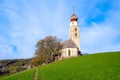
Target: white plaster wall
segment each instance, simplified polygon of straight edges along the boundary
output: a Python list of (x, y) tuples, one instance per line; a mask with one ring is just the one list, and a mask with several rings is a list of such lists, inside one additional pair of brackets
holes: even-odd
[(76, 21), (71, 21), (70, 24), (70, 26), (74, 26), (72, 25), (77, 26), (78, 26), (78, 22)]
[[(65, 58), (70, 57), (73, 57), (78, 56), (78, 52), (77, 48), (66, 48), (62, 50), (62, 52), (61, 57)], [(69, 55), (68, 51), (70, 50), (70, 56)]]
[[(69, 34), (69, 38), (76, 44), (80, 51), (80, 29), (78, 25), (78, 22), (76, 21), (71, 21), (70, 23)], [(77, 33), (77, 36), (75, 36), (75, 33)], [(77, 31), (75, 29), (76, 27)]]

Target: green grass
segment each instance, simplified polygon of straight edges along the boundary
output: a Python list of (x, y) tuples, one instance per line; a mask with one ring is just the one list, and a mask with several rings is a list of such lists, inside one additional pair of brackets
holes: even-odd
[[(38, 69), (38, 76), (37, 74), (38, 80), (120, 80), (120, 52), (108, 52), (110, 53), (95, 54), (83, 56), (67, 59), (59, 61), (49, 64), (48, 64), (44, 66), (40, 66)], [(3, 80), (34, 80), (34, 78), (35, 68), (32, 69), (18, 73), (18, 74), (13, 75), (3, 78)]]
[(111, 53), (95, 54), (85, 56), (74, 58), (68, 59), (61, 61), (55, 62), (51, 64), (47, 64), (49, 65), (39, 67), (38, 78), (38, 80), (120, 80), (120, 52), (111, 52)]
[[(19, 73), (10, 76), (11, 76), (5, 77), (2, 80), (33, 80), (34, 79), (35, 68), (32, 69), (29, 69), (30, 70), (23, 71)], [(1, 79), (0, 80), (1, 80)]]

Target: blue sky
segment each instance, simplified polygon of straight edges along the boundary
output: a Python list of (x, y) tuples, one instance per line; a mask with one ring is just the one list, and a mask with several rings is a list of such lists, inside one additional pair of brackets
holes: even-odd
[(120, 31), (119, 33), (120, 27), (120, 4), (120, 0), (0, 0), (0, 59), (4, 59), (23, 58), (29, 58), (33, 56), (35, 52), (35, 45), (38, 40), (42, 39), (47, 36), (50, 35), (56, 36), (64, 41), (64, 40), (68, 39), (68, 31), (69, 27), (70, 17), (72, 15), (73, 9), (73, 4), (75, 7), (75, 13), (79, 18), (80, 36), (81, 34), (80, 40), (81, 38), (81, 51), (84, 53), (93, 53), (100, 52), (115, 51), (119, 51), (120, 49)]

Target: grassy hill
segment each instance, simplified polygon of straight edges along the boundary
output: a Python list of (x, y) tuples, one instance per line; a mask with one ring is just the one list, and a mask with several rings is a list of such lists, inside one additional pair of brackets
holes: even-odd
[[(32, 69), (29, 69), (30, 70), (23, 71), (17, 74), (11, 75), (11, 76), (5, 77), (2, 80), (33, 80), (34, 79), (34, 74), (35, 74), (35, 68)], [(1, 79), (0, 80), (1, 80)]]
[[(60, 61), (55, 62), (47, 65), (38, 67), (37, 80), (120, 80), (120, 52), (108, 52), (110, 53), (95, 54), (83, 56), (78, 57), (74, 58), (67, 59)], [(29, 70), (28, 70), (20, 73), (3, 78), (3, 80), (31, 80), (35, 79), (33, 77), (35, 74), (35, 70), (34, 68)]]

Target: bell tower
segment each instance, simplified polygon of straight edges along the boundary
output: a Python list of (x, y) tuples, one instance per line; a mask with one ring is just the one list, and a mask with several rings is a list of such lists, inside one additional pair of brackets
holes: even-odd
[(78, 18), (75, 14), (74, 12), (70, 18), (70, 23), (69, 34), (69, 38), (75, 43), (79, 50), (80, 50), (80, 31), (78, 23)]

